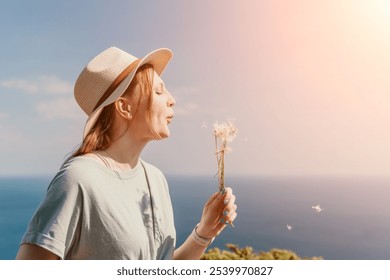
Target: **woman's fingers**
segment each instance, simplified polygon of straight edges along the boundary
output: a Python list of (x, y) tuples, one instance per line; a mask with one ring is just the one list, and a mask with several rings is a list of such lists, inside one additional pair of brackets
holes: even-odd
[(238, 206), (235, 204), (236, 198), (231, 188), (226, 186), (224, 194), (217, 192), (211, 195), (208, 201), (206, 202), (198, 231), (201, 236), (209, 237), (210, 236), (215, 236), (221, 232), (229, 223), (231, 224), (237, 216), (236, 210)]
[(225, 204), (227, 208), (231, 207), (234, 203), (236, 199), (236, 196), (232, 194), (228, 199), (227, 197), (224, 201), (224, 205)]
[(213, 208), (219, 208), (223, 207), (228, 204), (232, 197), (232, 189), (228, 187), (225, 188), (225, 193), (218, 192), (219, 195), (217, 197), (213, 202), (214, 202)]
[(234, 195), (232, 195), (230, 199), (226, 205), (223, 211), (223, 218), (225, 223), (232, 223), (235, 218), (237, 217), (236, 208), (237, 210), (237, 205), (235, 204), (236, 196)]
[(215, 236), (218, 236), (224, 229), (227, 225), (225, 223), (221, 223), (221, 224), (217, 226)]
[(232, 214), (231, 212), (231, 215), (226, 216), (226, 220), (230, 223), (232, 223), (235, 219), (237, 216), (237, 212), (233, 212)]
[(235, 204), (236, 196), (234, 195), (232, 195), (229, 200), (228, 199), (226, 204), (224, 200), (224, 206), (225, 204), (224, 211), (228, 211), (235, 210), (237, 209), (233, 209), (237, 206)]
[(233, 192), (231, 188), (230, 187), (226, 187), (225, 189), (225, 193), (224, 195), (225, 199), (230, 199), (232, 195)]
[(220, 194), (221, 193), (217, 192), (213, 194), (206, 203), (205, 205), (206, 207), (210, 205), (214, 202), (219, 198)]

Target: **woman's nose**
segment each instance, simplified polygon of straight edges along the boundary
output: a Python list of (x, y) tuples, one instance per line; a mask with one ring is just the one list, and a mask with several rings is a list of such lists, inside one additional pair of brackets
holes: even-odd
[(168, 92), (168, 96), (167, 105), (169, 107), (173, 107), (176, 103), (176, 102), (172, 95)]

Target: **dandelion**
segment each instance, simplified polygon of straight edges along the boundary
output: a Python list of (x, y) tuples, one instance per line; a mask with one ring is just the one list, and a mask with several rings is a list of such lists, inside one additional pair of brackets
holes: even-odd
[[(237, 128), (229, 121), (224, 123), (220, 123), (216, 122), (214, 125), (214, 133), (216, 149), (216, 155), (218, 167), (218, 174), (217, 172), (219, 183), (219, 187), (218, 185), (219, 190), (222, 194), (225, 193), (224, 174), (224, 154), (232, 150), (228, 145), (228, 143), (232, 142), (235, 137), (236, 137), (237, 133)], [(235, 226), (231, 223), (230, 223), (233, 227)]]
[(215, 137), (219, 139), (224, 143), (233, 141), (237, 134), (237, 129), (233, 124), (232, 122), (228, 121), (229, 122), (221, 123), (216, 122), (214, 125), (214, 133)]
[(237, 134), (237, 129), (232, 122), (228, 121), (229, 122), (220, 123), (216, 122), (214, 125), (214, 131), (216, 150), (216, 155), (218, 167), (219, 191), (223, 193), (225, 192), (224, 177), (224, 154), (232, 150), (227, 144), (233, 141)]
[(313, 209), (318, 213), (322, 212), (324, 209), (319, 206), (321, 205), (315, 205), (317, 206), (312, 206), (312, 210)]

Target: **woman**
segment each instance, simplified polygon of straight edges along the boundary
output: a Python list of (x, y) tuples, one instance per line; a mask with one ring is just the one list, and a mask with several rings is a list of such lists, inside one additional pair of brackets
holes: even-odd
[(81, 73), (75, 84), (75, 99), (88, 116), (84, 131), (83, 141), (78, 150), (66, 161), (50, 184), (45, 198), (34, 215), (22, 240), (16, 259), (198, 259), (212, 241), (223, 229), (236, 218), (235, 197), (229, 187), (225, 193), (214, 193), (205, 204), (199, 224), (195, 226), (191, 234), (180, 247), (175, 248), (176, 235), (174, 225), (172, 208), (167, 183), (163, 174), (155, 167), (140, 159), (140, 154), (148, 142), (169, 137), (170, 133), (168, 126), (174, 115), (173, 108), (175, 101), (166, 88), (160, 76), (173, 55), (169, 49), (159, 49), (139, 59), (113, 46), (104, 51), (90, 61)]

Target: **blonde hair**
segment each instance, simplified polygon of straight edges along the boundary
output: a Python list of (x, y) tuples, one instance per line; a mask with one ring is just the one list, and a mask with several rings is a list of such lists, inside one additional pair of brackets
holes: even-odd
[[(113, 143), (112, 134), (112, 129), (115, 117), (115, 102), (104, 107), (96, 122), (79, 147), (70, 157), (71, 158), (89, 153), (95, 151), (107, 149)], [(128, 97), (136, 106), (135, 112), (133, 115), (133, 120), (140, 106), (144, 102), (146, 102), (147, 113), (146, 117), (150, 128), (151, 114), (151, 107), (153, 95), (152, 93), (153, 79), (153, 66), (149, 64), (145, 64), (138, 69), (132, 81), (121, 97)], [(140, 91), (135, 91), (137, 84), (140, 88)], [(129, 126), (132, 125), (130, 121)]]

